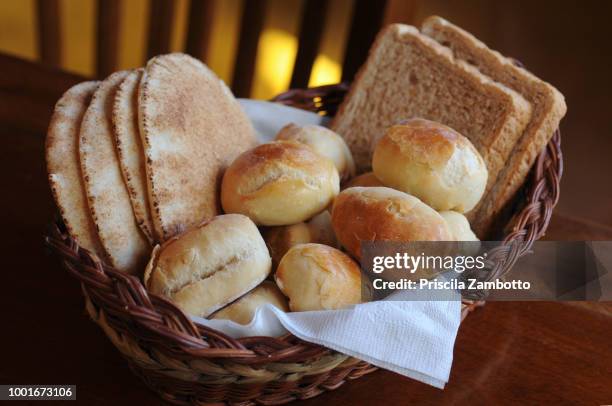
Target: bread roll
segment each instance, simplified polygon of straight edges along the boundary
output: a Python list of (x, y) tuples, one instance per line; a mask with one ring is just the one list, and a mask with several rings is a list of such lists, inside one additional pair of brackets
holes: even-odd
[(188, 314), (205, 317), (251, 290), (265, 280), (271, 269), (271, 260), (265, 243), (254, 223), (244, 215), (230, 214), (218, 216), (155, 248), (145, 274), (145, 285), (149, 291), (167, 298)]
[(278, 141), (260, 145), (240, 155), (225, 172), (222, 183), (221, 197), (223, 208), (227, 213), (240, 213), (246, 215), (259, 225), (290, 225), (306, 220), (325, 209), (339, 192), (339, 179), (338, 172), (330, 160), (318, 154), (308, 146), (295, 142)]
[(460, 241), (480, 241), (471, 229), (470, 225), (466, 217), (462, 214), (457, 212), (451, 211), (443, 211), (439, 213), (446, 222), (455, 240)]
[(384, 184), (377, 178), (373, 172), (367, 172), (356, 177), (350, 180), (346, 186), (346, 188), (359, 186), (364, 187), (369, 187), (384, 186)]
[(315, 242), (334, 247), (339, 247), (339, 244), (336, 238), (331, 222), (331, 213), (326, 210), (315, 216), (307, 222), (312, 238), (311, 242)]
[(302, 244), (292, 247), (282, 259), (275, 274), (275, 279), (280, 289), (289, 299), (289, 306), (292, 311), (302, 311), (338, 309), (361, 302), (361, 275), (359, 267), (352, 259), (339, 250), (325, 245), (309, 243), (311, 244)]
[(438, 213), (415, 197), (387, 187), (352, 187), (341, 192), (336, 199), (332, 211), (332, 225), (339, 242), (352, 254), (357, 258), (361, 259), (361, 241), (396, 241), (400, 242), (417, 241), (450, 241), (454, 240), (449, 229), (444, 220)]
[(240, 324), (249, 324), (255, 315), (257, 309), (263, 305), (269, 303), (286, 312), (289, 311), (287, 300), (273, 281), (265, 281), (248, 293), (234, 302), (215, 313), (210, 317), (213, 319), (224, 319), (231, 320)]
[(264, 231), (263, 235), (269, 250), (272, 257), (273, 268), (276, 268), (282, 258), (290, 248), (298, 244), (311, 243), (318, 243), (327, 245), (337, 247), (338, 245), (331, 223), (331, 216), (328, 211), (324, 211), (305, 223), (303, 222), (287, 226), (283, 226), (271, 227)]
[(447, 126), (423, 119), (412, 119), (403, 123), (390, 127), (376, 145), (372, 163), (374, 173), (385, 185), (414, 195), (438, 211), (452, 210), (464, 213), (472, 209), (482, 197), (486, 186), (488, 173), (484, 160), (468, 139)]
[(309, 228), (303, 221), (299, 223), (287, 226), (283, 226), (271, 227), (262, 232), (272, 258), (272, 264), (274, 270), (277, 266), (282, 258), (290, 248), (296, 245), (312, 242), (312, 239)]
[(308, 145), (318, 153), (332, 160), (339, 173), (341, 181), (345, 181), (355, 175), (355, 165), (351, 153), (342, 137), (330, 129), (316, 125), (308, 125), (301, 127), (294, 124), (288, 124), (280, 130), (276, 136), (276, 140), (296, 141)]

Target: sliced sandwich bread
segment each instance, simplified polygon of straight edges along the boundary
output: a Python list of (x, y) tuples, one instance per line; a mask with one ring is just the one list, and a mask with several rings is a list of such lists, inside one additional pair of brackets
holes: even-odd
[(538, 154), (546, 146), (566, 111), (566, 106), (563, 95), (552, 86), (536, 77), (525, 69), (518, 66), (513, 61), (490, 49), (471, 34), (439, 17), (434, 16), (425, 20), (422, 26), (422, 33), (434, 39), (451, 50), (456, 58), (467, 62), (477, 67), (483, 74), (521, 94), (532, 106), (531, 120), (514, 146), (508, 160), (495, 181), (493, 186), (473, 212), (472, 226), (480, 236), (488, 236), (493, 221), (504, 207), (512, 198), (523, 183)]
[(381, 31), (371, 49), (369, 55), (332, 123), (332, 128), (345, 138), (354, 156), (359, 172), (365, 172), (370, 166), (373, 145), (389, 126), (399, 121), (415, 117), (420, 117), (440, 122), (453, 128), (468, 137), (483, 157), (487, 165), (489, 177), (485, 194), (490, 189), (531, 117), (531, 105), (520, 94), (492, 80), (467, 63), (454, 58), (450, 50), (429, 37), (421, 34), (414, 26), (393, 24)]

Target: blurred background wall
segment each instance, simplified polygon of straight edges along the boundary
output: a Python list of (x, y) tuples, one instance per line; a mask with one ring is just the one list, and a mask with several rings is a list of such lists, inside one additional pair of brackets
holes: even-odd
[[(297, 39), (304, 0), (267, 0), (261, 2), (261, 7), (265, 8), (264, 28), (259, 39), (258, 52), (251, 96), (257, 98), (270, 98), (288, 88), (297, 51)], [(62, 48), (60, 66), (66, 70), (88, 76), (95, 76), (96, 16), (96, 0), (59, 0), (59, 12)], [(244, 3), (240, 0), (215, 0), (212, 9), (210, 43), (203, 59), (222, 79), (231, 84), (240, 28), (240, 21)], [(354, 0), (330, 0), (323, 36), (310, 80), (309, 86), (340, 82), (341, 64)], [(0, 51), (32, 60), (38, 59), (36, 0), (0, 0)], [(128, 0), (119, 2), (121, 18), (119, 28), (117, 69), (127, 69), (141, 66), (146, 60), (147, 37), (151, 0)], [(175, 0), (170, 45), (170, 51), (183, 51), (185, 47), (189, 7), (189, 0)]]
[[(558, 211), (612, 226), (612, 99), (610, 95), (612, 88), (612, 23), (612, 2), (600, 0), (523, 0), (509, 1), (473, 0), (318, 0), (327, 11), (316, 17), (322, 19), (322, 32), (308, 84), (312, 86), (339, 82), (343, 76), (342, 68), (347, 52), (359, 53), (369, 47), (369, 43), (347, 44), (356, 3), (375, 3), (384, 8), (382, 23), (399, 22), (418, 24), (428, 15), (438, 14), (469, 30), (492, 47), (507, 55), (518, 58), (531, 70), (560, 89), (566, 95), (569, 111), (562, 125), (566, 169)], [(97, 13), (101, 6), (112, 2), (121, 17), (116, 32), (116, 69), (139, 67), (146, 61), (149, 17), (154, 0), (97, 0), (41, 0), (0, 0), (0, 51), (34, 61), (40, 58), (37, 6), (46, 1), (56, 2), (61, 48), (58, 64), (60, 68), (86, 76), (96, 76), (96, 45), (98, 40)], [(247, 87), (249, 97), (268, 99), (289, 87), (298, 48), (301, 17), (307, 0), (261, 0), (250, 3), (255, 11), (263, 13), (263, 26), (257, 42), (253, 80)], [(232, 86), (245, 0), (208, 0), (211, 15), (207, 25), (209, 41), (201, 58), (222, 78)], [(185, 50), (191, 1), (175, 0), (172, 5), (169, 50), (176, 51)]]

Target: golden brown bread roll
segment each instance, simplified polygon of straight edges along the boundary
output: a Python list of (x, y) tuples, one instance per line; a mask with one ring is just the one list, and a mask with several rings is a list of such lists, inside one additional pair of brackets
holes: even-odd
[(145, 285), (149, 291), (167, 298), (188, 314), (205, 317), (251, 290), (265, 279), (271, 270), (271, 260), (265, 243), (254, 223), (245, 216), (237, 214), (217, 216), (195, 228), (169, 240), (161, 246), (155, 248), (145, 273)]
[(270, 227), (264, 230), (262, 233), (268, 247), (272, 260), (273, 269), (275, 270), (282, 258), (290, 248), (296, 245), (312, 242), (312, 238), (309, 228), (306, 223), (301, 222), (296, 224), (285, 226)]
[(307, 222), (313, 242), (319, 243), (334, 247), (339, 247), (339, 244), (335, 235), (331, 222), (331, 215), (330, 211), (325, 210), (312, 218)]
[(385, 187), (352, 187), (343, 191), (337, 196), (332, 211), (332, 225), (339, 242), (352, 254), (357, 258), (361, 259), (361, 241), (396, 241), (400, 242), (415, 241), (450, 241), (454, 240), (444, 219), (434, 210), (415, 197), (400, 191)]
[(294, 224), (308, 219), (325, 209), (339, 192), (339, 178), (337, 170), (330, 160), (318, 154), (308, 146), (295, 142), (278, 141), (260, 145), (240, 155), (225, 172), (222, 183), (221, 197), (223, 208), (227, 213), (240, 213), (246, 215), (259, 225), (285, 225)]
[(372, 164), (375, 175), (387, 186), (414, 195), (436, 210), (452, 210), (464, 213), (474, 208), (482, 196), (486, 187), (488, 173), (484, 160), (468, 139), (452, 129), (441, 124), (423, 119), (412, 119), (403, 123), (390, 127), (376, 145)]
[(346, 186), (346, 188), (359, 186), (364, 187), (369, 187), (384, 186), (384, 184), (377, 178), (373, 172), (367, 172), (356, 177), (350, 180)]
[(264, 281), (260, 285), (237, 300), (212, 315), (210, 319), (224, 319), (231, 320), (240, 324), (249, 324), (255, 315), (257, 309), (263, 305), (269, 303), (286, 312), (289, 311), (287, 300), (273, 281)]
[(470, 225), (467, 219), (463, 214), (453, 211), (443, 211), (439, 213), (446, 222), (455, 240), (460, 241), (480, 241), (471, 229)]
[(359, 267), (352, 259), (339, 250), (322, 244), (308, 243), (292, 247), (282, 259), (275, 274), (275, 279), (280, 289), (289, 299), (289, 306), (292, 311), (326, 310), (343, 308), (361, 302), (361, 275)]
[(346, 180), (355, 175), (355, 165), (350, 151), (343, 138), (333, 131), (322, 126), (314, 125), (308, 125), (301, 127), (294, 124), (288, 124), (280, 130), (276, 136), (276, 140), (295, 141), (305, 144), (309, 146), (318, 153), (330, 159), (336, 167), (339, 173), (341, 181)]
[(318, 243), (327, 245), (337, 247), (338, 245), (331, 223), (331, 214), (327, 211), (323, 211), (305, 223), (303, 222), (287, 226), (282, 226), (270, 227), (263, 232), (264, 239), (267, 245), (272, 258), (273, 268), (276, 268), (282, 258), (290, 248), (298, 244), (311, 243)]

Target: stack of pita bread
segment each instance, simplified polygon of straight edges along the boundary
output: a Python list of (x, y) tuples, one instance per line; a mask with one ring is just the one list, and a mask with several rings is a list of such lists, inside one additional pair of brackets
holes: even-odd
[(201, 62), (184, 54), (175, 53), (152, 58), (144, 69), (116, 72), (101, 82), (89, 81), (70, 88), (57, 103), (47, 134), (46, 155), (49, 180), (53, 194), (68, 232), (80, 245), (117, 269), (129, 273), (139, 273), (145, 267), (153, 244), (165, 241), (189, 227), (220, 214), (218, 185), (222, 170), (239, 154), (257, 144), (251, 123), (226, 85)]

